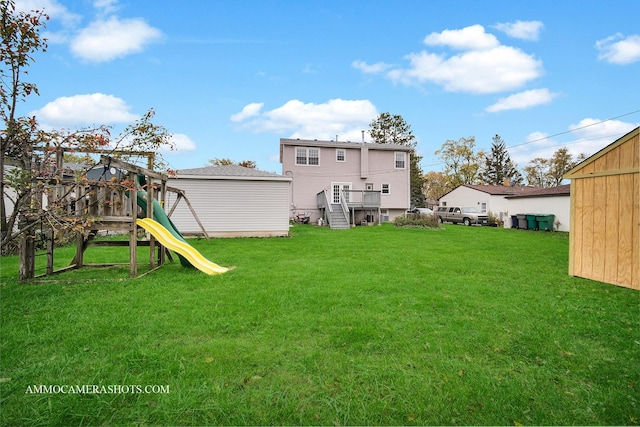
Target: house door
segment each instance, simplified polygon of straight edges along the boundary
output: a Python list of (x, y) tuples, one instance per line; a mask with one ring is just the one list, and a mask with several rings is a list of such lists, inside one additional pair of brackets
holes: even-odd
[(340, 203), (340, 195), (341, 191), (344, 191), (344, 196), (347, 203), (349, 202), (350, 195), (351, 194), (347, 191), (351, 189), (351, 183), (332, 183), (332, 199), (334, 204)]

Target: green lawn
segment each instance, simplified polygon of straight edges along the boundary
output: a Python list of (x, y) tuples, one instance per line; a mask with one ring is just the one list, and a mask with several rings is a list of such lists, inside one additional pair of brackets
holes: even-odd
[[(389, 224), (338, 231), (310, 226), (295, 226), (291, 238), (190, 240), (191, 244), (216, 263), (237, 268), (221, 276), (208, 276), (175, 262), (138, 279), (126, 279), (127, 268), (89, 269), (56, 275), (50, 283), (17, 283), (17, 258), (3, 257), (1, 266), (0, 425), (592, 425), (631, 425), (640, 423), (640, 292), (567, 276), (568, 234), (445, 225), (444, 230), (400, 229)], [(37, 386), (89, 386), (120, 387), (121, 393), (31, 393)], [(88, 262), (127, 260), (127, 248), (89, 248)], [(136, 386), (161, 386), (169, 392), (138, 392)], [(71, 258), (71, 250), (61, 250), (60, 263)]]

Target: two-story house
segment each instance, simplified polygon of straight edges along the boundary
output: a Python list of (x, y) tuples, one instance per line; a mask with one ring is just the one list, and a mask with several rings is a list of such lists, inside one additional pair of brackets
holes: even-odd
[(317, 222), (320, 218), (334, 228), (345, 228), (351, 225), (389, 221), (405, 213), (410, 206), (410, 148), (406, 146), (386, 144), (290, 139), (280, 139), (280, 161), (282, 165), (282, 174), (292, 178), (290, 199), (292, 212), (292, 217), (301, 214), (308, 216), (311, 222)]

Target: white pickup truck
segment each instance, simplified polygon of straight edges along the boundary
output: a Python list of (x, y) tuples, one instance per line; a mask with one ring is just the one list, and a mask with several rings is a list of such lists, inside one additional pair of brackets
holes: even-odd
[(469, 226), (473, 224), (482, 225), (489, 225), (489, 220), (488, 215), (480, 212), (475, 207), (460, 207), (452, 206), (454, 207), (440, 206), (435, 210), (434, 215), (436, 215), (440, 223), (445, 222), (450, 222)]

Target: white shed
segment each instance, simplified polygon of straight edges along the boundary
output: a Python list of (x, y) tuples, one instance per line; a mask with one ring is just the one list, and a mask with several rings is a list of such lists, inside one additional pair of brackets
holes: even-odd
[[(289, 232), (290, 206), (290, 188), (291, 178), (273, 173), (233, 165), (177, 170), (177, 176), (169, 179), (168, 186), (183, 190), (189, 202), (209, 236), (214, 237), (257, 237), (286, 236)], [(178, 200), (177, 193), (169, 191), (167, 195), (167, 211), (174, 209), (170, 216), (177, 229), (185, 235), (201, 234), (202, 230), (185, 200)]]

